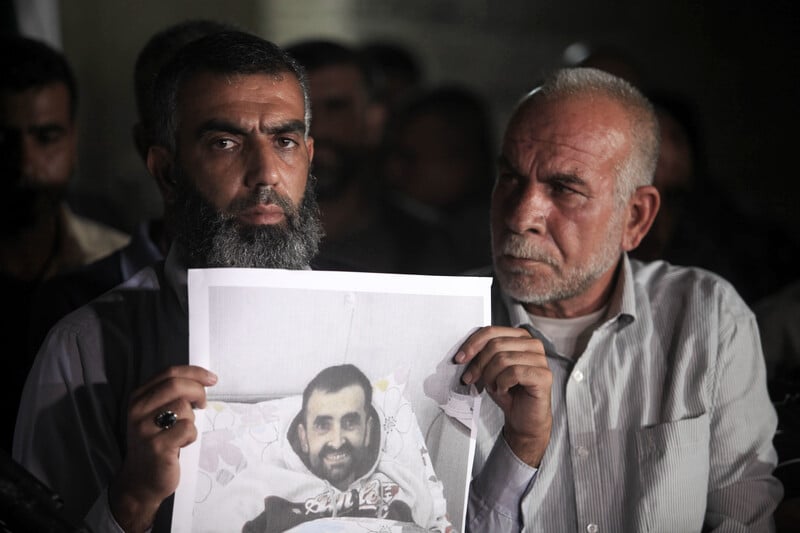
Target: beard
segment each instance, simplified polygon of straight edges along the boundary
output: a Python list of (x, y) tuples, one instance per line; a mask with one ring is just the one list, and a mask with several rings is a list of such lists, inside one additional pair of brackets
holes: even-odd
[[(225, 267), (303, 269), (317, 253), (323, 232), (314, 190), (314, 177), (309, 173), (304, 195), (299, 207), (270, 187), (258, 187), (254, 193), (246, 198), (234, 201), (227, 209), (219, 211), (207, 201), (180, 169), (175, 164), (175, 201), (167, 214), (176, 241), (180, 243), (189, 268), (204, 268)], [(285, 215), (285, 221), (272, 225), (242, 225), (235, 217), (240, 213), (257, 205), (272, 203), (281, 207)]]
[[(310, 470), (318, 477), (329, 481), (335, 485), (346, 481), (352, 476), (354, 477), (362, 473), (363, 465), (365, 461), (365, 450), (361, 447), (355, 447), (348, 442), (344, 442), (337, 450), (329, 445), (325, 445), (320, 451), (316, 461), (311, 461), (310, 466)], [(345, 464), (339, 465), (332, 467), (325, 462), (325, 458), (329, 455), (337, 454), (344, 453), (349, 456), (349, 461)]]
[(524, 304), (539, 306), (575, 297), (587, 291), (594, 282), (617, 263), (621, 252), (619, 244), (622, 230), (619, 223), (619, 216), (615, 215), (608, 223), (606, 234), (602, 240), (602, 247), (580, 265), (566, 265), (551, 253), (517, 234), (508, 234), (503, 237), (501, 242), (493, 242), (494, 258), (506, 255), (532, 260), (539, 263), (535, 269), (500, 266), (495, 258), (494, 269), (503, 290), (514, 299)]

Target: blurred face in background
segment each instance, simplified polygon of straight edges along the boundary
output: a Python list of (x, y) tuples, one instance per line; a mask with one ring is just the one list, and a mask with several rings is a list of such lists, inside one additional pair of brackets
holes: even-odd
[(57, 82), (19, 92), (3, 91), (0, 95), (0, 156), (2, 171), (0, 214), (3, 230), (13, 230), (31, 226), (43, 213), (52, 212), (64, 197), (77, 160), (77, 137), (76, 128), (70, 109), (70, 94), (66, 83)]
[(308, 72), (309, 88), (312, 104), (312, 119), (311, 134), (315, 140), (314, 173), (318, 180), (317, 193), (321, 200), (335, 197), (346, 188), (358, 172), (358, 161), (363, 156), (362, 151), (365, 147), (367, 135), (367, 118), (370, 106), (368, 93), (363, 74), (357, 66), (344, 63), (324, 66)]

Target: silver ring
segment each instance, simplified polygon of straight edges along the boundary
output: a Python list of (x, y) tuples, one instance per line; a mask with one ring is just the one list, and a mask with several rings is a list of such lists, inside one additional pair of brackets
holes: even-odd
[(169, 429), (177, 423), (178, 419), (178, 415), (174, 412), (170, 410), (166, 410), (156, 415), (154, 420), (155, 425), (162, 429)]

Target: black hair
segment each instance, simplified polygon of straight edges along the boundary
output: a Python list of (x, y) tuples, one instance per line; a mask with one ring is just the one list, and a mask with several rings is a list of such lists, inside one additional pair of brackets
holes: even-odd
[(234, 27), (224, 23), (205, 19), (191, 19), (167, 27), (153, 34), (140, 51), (135, 62), (134, 73), (134, 91), (139, 119), (146, 129), (152, 128), (154, 121), (154, 85), (160, 68), (184, 45), (197, 39), (213, 33), (235, 29)]
[(372, 398), (372, 386), (369, 380), (363, 372), (353, 364), (343, 364), (328, 367), (319, 372), (308, 384), (303, 393), (303, 400), (301, 413), (305, 414), (310, 396), (315, 391), (319, 391), (328, 393), (337, 392), (351, 385), (358, 385), (364, 390), (365, 398), (365, 405), (368, 411), (371, 406)]
[(73, 120), (76, 114), (78, 98), (76, 81), (72, 70), (65, 56), (59, 51), (42, 41), (20, 35), (2, 34), (0, 38), (0, 89), (11, 92), (20, 92), (33, 88), (38, 88), (55, 83), (64, 83), (67, 87), (70, 97), (70, 112)]
[(276, 76), (286, 73), (293, 75), (298, 81), (304, 96), (306, 134), (310, 125), (310, 105), (305, 71), (299, 63), (277, 45), (247, 32), (233, 30), (214, 33), (195, 40), (180, 48), (161, 70), (157, 76), (154, 88), (154, 114), (156, 121), (153, 133), (155, 142), (174, 150), (176, 123), (177, 95), (182, 83), (199, 73), (208, 72), (224, 75), (239, 75), (264, 74)]
[(358, 49), (341, 42), (323, 39), (312, 39), (300, 41), (289, 45), (284, 49), (309, 72), (325, 67), (337, 65), (350, 65), (356, 68), (360, 73), (368, 93), (372, 95), (374, 88), (374, 81), (370, 75), (370, 70), (364, 58)]

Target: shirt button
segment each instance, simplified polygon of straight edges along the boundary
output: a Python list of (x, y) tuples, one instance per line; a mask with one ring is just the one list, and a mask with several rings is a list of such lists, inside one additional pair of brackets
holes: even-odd
[(589, 524), (588, 524), (586, 528), (588, 533), (596, 533), (599, 531), (599, 527), (597, 524), (591, 523)]
[(572, 377), (578, 382), (582, 382), (584, 378), (584, 374), (579, 370), (575, 370), (572, 374)]
[(588, 449), (586, 447), (582, 446), (578, 446), (576, 449), (576, 453), (580, 458), (584, 458), (588, 457), (589, 453)]

